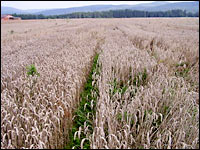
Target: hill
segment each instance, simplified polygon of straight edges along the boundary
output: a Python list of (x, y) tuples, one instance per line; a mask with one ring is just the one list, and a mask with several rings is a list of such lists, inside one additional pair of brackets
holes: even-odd
[(26, 10), (22, 10), (10, 7), (1, 7), (1, 14), (14, 14), (12, 13), (21, 14), (33, 14), (38, 15), (36, 14), (49, 15), (56, 15), (67, 14), (75, 12), (86, 12), (105, 11), (111, 10), (126, 9), (136, 10), (151, 11), (165, 11), (175, 9), (180, 9), (188, 11), (186, 12), (190, 12), (194, 13), (199, 11), (199, 3), (198, 1), (188, 2), (180, 2), (172, 3), (161, 1), (155, 1), (157, 2), (139, 4), (133, 5), (94, 5), (78, 7), (66, 8), (39, 10), (40, 9)]
[(46, 10), (44, 9), (34, 9), (24, 10), (18, 9), (11, 7), (1, 6), (1, 14), (12, 14), (16, 13), (17, 14), (32, 14)]

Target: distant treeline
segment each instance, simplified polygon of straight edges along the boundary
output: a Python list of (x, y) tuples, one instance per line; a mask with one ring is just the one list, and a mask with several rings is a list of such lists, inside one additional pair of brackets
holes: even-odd
[(20, 17), (23, 19), (50, 19), (69, 18), (122, 18), (141, 17), (199, 17), (199, 12), (194, 13), (188, 12), (178, 9), (177, 10), (161, 11), (150, 12), (146, 11), (132, 10), (127, 9), (123, 10), (115, 10), (96, 12), (77, 12), (68, 14), (58, 15), (53, 15), (45, 16), (41, 14), (37, 15), (27, 14), (14, 14), (12, 15), (16, 17)]

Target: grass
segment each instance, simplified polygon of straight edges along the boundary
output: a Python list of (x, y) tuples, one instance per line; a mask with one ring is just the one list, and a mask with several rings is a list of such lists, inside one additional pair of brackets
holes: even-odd
[[(109, 93), (111, 97), (115, 94), (117, 93), (121, 93), (123, 96), (124, 94), (130, 85), (132, 85), (136, 87), (145, 86), (147, 83), (147, 79), (148, 73), (147, 75), (146, 67), (143, 72), (139, 72), (137, 75), (136, 73), (133, 79), (131, 75), (129, 77), (129, 81), (131, 82), (124, 84), (124, 82), (122, 80), (119, 82), (118, 83), (116, 78), (114, 78), (113, 82), (110, 82), (110, 84), (112, 87), (113, 88), (109, 90)], [(137, 91), (137, 89), (136, 89), (131, 93), (132, 97), (133, 97)]]
[(123, 95), (128, 88), (128, 86), (127, 85), (123, 85), (123, 84), (122, 80), (119, 84), (116, 79), (116, 77), (113, 82), (110, 83), (112, 87), (112, 91), (110, 88), (110, 95), (112, 95), (112, 96), (117, 93), (121, 93)]
[(136, 75), (135, 76), (132, 83), (133, 85), (138, 87), (142, 85), (143, 86), (147, 84), (147, 72), (146, 67), (143, 72), (140, 72)]
[(35, 75), (40, 76), (40, 74), (38, 73), (36, 68), (34, 64), (30, 64), (32, 65), (26, 67), (27, 71), (27, 75), (30, 76), (30, 75), (34, 76)]
[(187, 62), (184, 62), (176, 64), (176, 67), (175, 76), (180, 77), (188, 77), (188, 74), (190, 70), (189, 63)]
[[(95, 107), (97, 98), (96, 96), (92, 96), (92, 92), (95, 91), (98, 95), (98, 88), (92, 85), (93, 80), (92, 76), (94, 73), (99, 74), (98, 65), (97, 61), (98, 61), (99, 54), (96, 54), (93, 61), (93, 64), (86, 83), (84, 87), (84, 89), (81, 93), (81, 99), (82, 99), (78, 108), (75, 112), (74, 115), (75, 117), (73, 121), (73, 126), (69, 136), (70, 140), (66, 147), (63, 149), (80, 148), (81, 142), (84, 138), (88, 138), (85, 136), (87, 135), (82, 132), (80, 134), (80, 138), (76, 136), (75, 138), (74, 136), (75, 132), (79, 131), (80, 127), (84, 130), (84, 123), (89, 127), (89, 131), (86, 133), (92, 134), (93, 130), (93, 117), (90, 116), (95, 116), (95, 112), (96, 108)], [(88, 140), (85, 141), (83, 145), (83, 149), (90, 149), (90, 141)], [(93, 106), (91, 106), (91, 105), (93, 99)], [(86, 116), (90, 113), (89, 117)]]

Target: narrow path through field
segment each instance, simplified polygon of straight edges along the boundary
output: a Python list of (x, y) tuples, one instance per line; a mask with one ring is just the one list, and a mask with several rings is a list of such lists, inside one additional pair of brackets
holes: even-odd
[[(90, 149), (90, 142), (89, 137), (93, 132), (93, 122), (95, 117), (96, 105), (97, 96), (99, 95), (97, 86), (96, 85), (95, 76), (98, 75), (99, 75), (100, 67), (98, 63), (98, 60), (99, 54), (96, 54), (94, 57), (92, 67), (86, 82), (84, 86), (84, 88), (80, 95), (81, 99), (81, 101), (76, 111), (74, 112), (73, 123), (72, 129), (70, 129), (69, 140), (69, 142), (65, 148), (66, 149), (78, 148), (85, 149)], [(88, 140), (85, 142), (83, 141)]]

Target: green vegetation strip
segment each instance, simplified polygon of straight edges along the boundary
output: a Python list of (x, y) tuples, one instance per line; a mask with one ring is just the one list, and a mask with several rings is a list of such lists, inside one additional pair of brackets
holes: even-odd
[[(97, 63), (98, 61), (99, 54), (96, 54), (94, 58), (92, 68), (90, 73), (89, 74), (87, 81), (81, 94), (81, 99), (82, 99), (78, 108), (75, 112), (74, 115), (76, 117), (74, 117), (72, 129), (70, 133), (69, 134), (69, 140), (70, 140), (66, 147), (63, 149), (73, 149), (71, 148), (80, 149), (81, 147), (81, 141), (86, 138), (88, 138), (88, 135), (91, 135), (93, 131), (93, 117), (95, 116), (96, 108), (96, 103), (97, 97), (99, 93), (98, 89), (95, 85), (95, 82), (92, 86), (93, 79), (92, 77), (95, 72), (97, 76), (99, 73), (99, 64)], [(85, 140), (83, 144), (83, 149), (90, 149), (90, 142), (89, 140)], [(85, 127), (88, 127), (86, 134), (85, 132), (84, 134)], [(78, 133), (78, 130), (79, 132), (81, 127), (81, 132)]]

